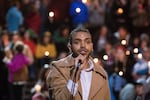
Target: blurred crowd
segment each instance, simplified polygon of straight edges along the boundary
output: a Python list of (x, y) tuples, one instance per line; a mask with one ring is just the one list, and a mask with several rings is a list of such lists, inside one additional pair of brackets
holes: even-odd
[[(46, 100), (48, 97), (48, 90), (45, 82), (46, 76), (49, 70), (49, 63), (54, 60), (63, 58), (69, 54), (69, 50), (67, 46), (68, 40), (69, 35), (71, 30), (76, 27), (82, 26), (88, 28), (91, 33), (93, 38), (94, 50), (92, 55), (95, 59), (94, 58), (95, 63), (98, 63), (102, 65), (108, 74), (110, 84), (111, 96), (111, 100), (150, 100), (150, 12), (150, 0), (88, 0), (87, 2), (79, 0), (13, 0), (9, 0), (9, 6), (4, 17), (4, 23), (0, 23), (0, 84), (0, 100), (22, 100), (22, 91), (25, 84), (30, 81), (36, 81), (37, 83), (34, 88), (31, 89), (31, 93), (33, 93), (33, 100), (36, 100), (37, 97), (42, 98), (39, 100)], [(37, 84), (42, 86), (39, 91)], [(36, 92), (35, 88), (38, 90)], [(62, 4), (58, 2), (62, 2)]]

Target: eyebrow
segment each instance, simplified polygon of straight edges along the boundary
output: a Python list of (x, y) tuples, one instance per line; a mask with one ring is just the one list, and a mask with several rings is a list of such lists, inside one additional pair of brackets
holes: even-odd
[[(82, 39), (77, 38), (72, 40), (76, 40), (80, 41)], [(83, 40), (93, 40), (90, 38), (86, 38)]]

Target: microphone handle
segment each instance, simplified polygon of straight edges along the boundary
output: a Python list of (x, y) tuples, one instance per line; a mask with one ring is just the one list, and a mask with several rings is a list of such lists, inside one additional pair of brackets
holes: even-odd
[[(73, 79), (71, 79), (75, 82), (76, 82), (76, 76), (78, 71), (81, 64), (80, 60), (75, 68), (75, 70), (73, 74)], [(71, 93), (74, 93), (75, 83), (74, 83), (72, 84)], [(72, 94), (70, 99), (73, 100), (73, 96)]]
[(76, 76), (78, 71), (81, 64), (81, 63), (80, 59), (75, 69), (74, 78), (73, 76), (73, 81), (76, 81), (75, 78), (76, 80)]

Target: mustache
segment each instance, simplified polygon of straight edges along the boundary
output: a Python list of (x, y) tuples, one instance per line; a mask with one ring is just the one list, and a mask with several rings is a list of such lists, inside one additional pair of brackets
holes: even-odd
[(87, 52), (89, 51), (85, 48), (82, 48), (78, 50), (79, 52), (83, 51)]
[[(82, 48), (77, 51), (79, 52), (83, 51), (87, 52), (89, 51), (85, 48)], [(78, 57), (79, 54), (78, 54), (74, 52), (73, 52), (72, 56), (75, 58)]]

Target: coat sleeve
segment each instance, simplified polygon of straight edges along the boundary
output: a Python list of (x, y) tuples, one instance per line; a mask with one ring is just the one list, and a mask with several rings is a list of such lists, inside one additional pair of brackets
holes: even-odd
[(67, 86), (67, 82), (60, 71), (56, 66), (51, 65), (51, 69), (52, 68), (49, 73), (47, 77), (47, 84), (49, 88), (49, 94), (51, 95), (49, 95), (52, 100), (69, 100), (71, 96), (71, 94), (68, 89)]

